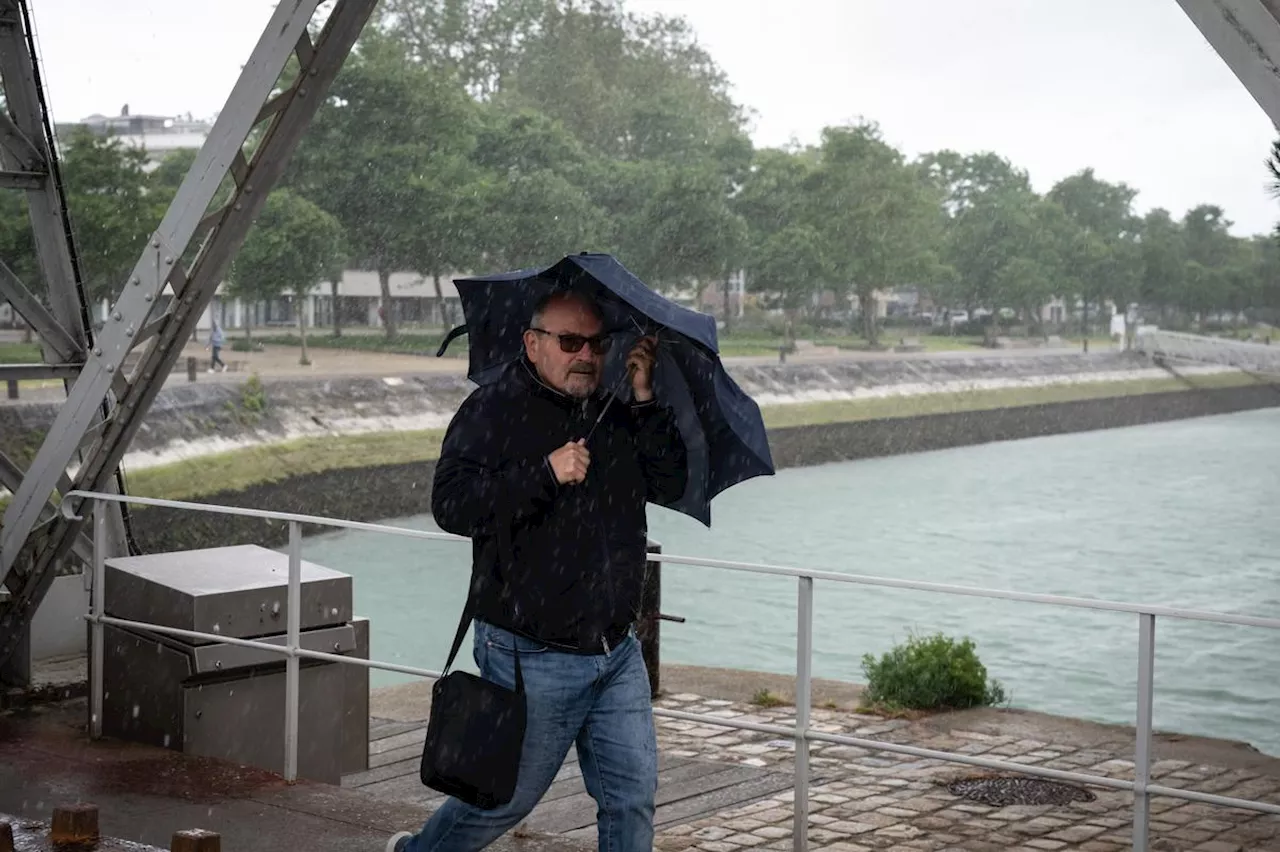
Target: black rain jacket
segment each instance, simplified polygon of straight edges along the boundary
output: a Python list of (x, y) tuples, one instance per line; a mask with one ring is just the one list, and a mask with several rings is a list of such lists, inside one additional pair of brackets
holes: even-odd
[(601, 653), (637, 619), (643, 582), (647, 542), (646, 502), (668, 503), (682, 496), (687, 482), (686, 449), (670, 410), (654, 402), (632, 406), (616, 399), (588, 443), (591, 462), (583, 484), (558, 485), (547, 456), (567, 442), (587, 436), (605, 402), (602, 393), (581, 401), (544, 384), (525, 358), (513, 363), (495, 383), (478, 388), (464, 401), (448, 427), (434, 477), (431, 511), (442, 530), (473, 538), (473, 585), (478, 619), (555, 646), (587, 653)]

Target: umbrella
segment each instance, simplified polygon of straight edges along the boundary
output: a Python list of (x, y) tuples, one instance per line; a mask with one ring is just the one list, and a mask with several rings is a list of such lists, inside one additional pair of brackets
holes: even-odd
[(591, 297), (600, 307), (606, 331), (626, 339), (616, 340), (606, 360), (602, 386), (616, 390), (624, 384), (626, 354), (642, 334), (657, 334), (659, 342), (653, 389), (657, 400), (672, 408), (688, 454), (689, 477), (684, 495), (669, 506), (710, 526), (710, 499), (729, 487), (750, 478), (775, 473), (760, 409), (727, 374), (719, 357), (715, 320), (711, 316), (681, 307), (654, 292), (610, 254), (584, 253), (567, 256), (549, 267), (525, 269), (485, 276), (455, 279), (466, 322), (449, 333), (437, 354), (442, 356), (451, 341), (465, 332), (469, 339), (469, 377), (478, 384), (492, 383), (524, 352), (523, 335), (537, 301), (552, 291), (575, 291)]

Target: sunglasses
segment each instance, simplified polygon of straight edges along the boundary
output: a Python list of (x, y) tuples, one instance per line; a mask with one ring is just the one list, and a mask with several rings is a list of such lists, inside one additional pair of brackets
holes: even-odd
[(592, 353), (596, 355), (602, 355), (608, 352), (611, 347), (612, 339), (606, 335), (601, 335), (590, 337), (576, 334), (560, 333), (555, 333), (532, 326), (531, 331), (557, 338), (561, 351), (572, 354), (580, 351), (584, 345), (589, 345)]

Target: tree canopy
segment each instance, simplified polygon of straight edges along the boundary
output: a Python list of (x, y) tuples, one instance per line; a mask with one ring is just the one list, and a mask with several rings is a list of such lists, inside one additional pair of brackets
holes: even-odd
[[(343, 245), (348, 265), (376, 271), (387, 300), (393, 271), (413, 271), (434, 282), (443, 309), (441, 279), (453, 273), (545, 264), (570, 251), (611, 251), (653, 287), (698, 295), (741, 274), (758, 304), (795, 314), (828, 308), (873, 342), (877, 338), (876, 302), (896, 287), (926, 291), (939, 308), (1011, 312), (1038, 327), (1044, 306), (1059, 297), (1068, 311), (1139, 303), (1172, 323), (1221, 314), (1275, 310), (1280, 300), (1280, 255), (1270, 236), (1235, 237), (1225, 210), (1206, 202), (1182, 213), (1154, 209), (1139, 216), (1134, 188), (1084, 169), (1039, 194), (1026, 171), (994, 152), (936, 151), (909, 160), (870, 121), (827, 127), (816, 144), (754, 149), (746, 130), (748, 111), (733, 100), (728, 79), (681, 17), (633, 14), (609, 0), (384, 0), (336, 80), (230, 277), (234, 289), (247, 295), (292, 289), (305, 265), (293, 245)], [(64, 173), (85, 278), (93, 298), (113, 298), (192, 161), (192, 152), (178, 152), (148, 172), (143, 153), (85, 132), (63, 140)], [(36, 273), (22, 204), (0, 204), (0, 244), (11, 267), (28, 278)], [(325, 239), (303, 242), (303, 230), (315, 227)], [(1270, 166), (1280, 186), (1280, 145)], [(396, 316), (386, 312), (386, 333), (396, 335)]]

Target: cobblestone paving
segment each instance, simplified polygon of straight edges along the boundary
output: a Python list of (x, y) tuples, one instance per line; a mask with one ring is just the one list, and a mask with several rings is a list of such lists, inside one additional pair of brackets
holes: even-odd
[[(1060, 806), (986, 806), (952, 795), (945, 785), (958, 779), (987, 773), (981, 768), (816, 742), (811, 746), (810, 847), (839, 852), (874, 850), (1064, 850), (1108, 852), (1131, 849), (1131, 793), (1099, 787), (1090, 788), (1097, 800)], [(811, 726), (816, 730), (996, 758), (1018, 763), (1132, 780), (1134, 763), (1116, 752), (956, 730), (926, 739), (908, 738), (908, 722), (814, 708)], [(1280, 817), (1157, 796), (1151, 803), (1151, 849), (1160, 852), (1248, 852), (1280, 849)], [(654, 847), (669, 851), (729, 852), (792, 849), (793, 792), (660, 831)], [(794, 743), (769, 735), (658, 717), (659, 747), (668, 754), (792, 770)], [(1162, 785), (1280, 804), (1280, 778), (1167, 759), (1153, 764), (1153, 780)], [(765, 708), (685, 694), (662, 698), (660, 707), (772, 725), (794, 726), (794, 708)]]

